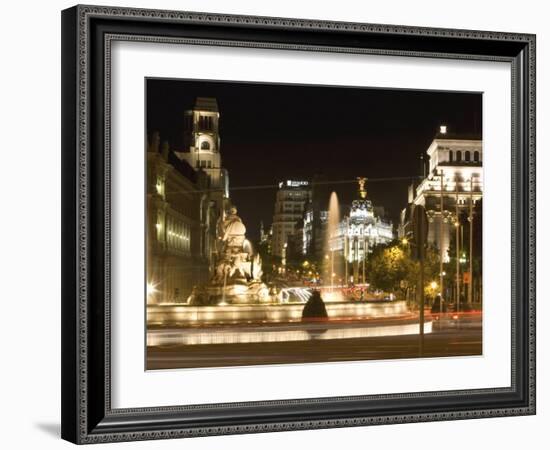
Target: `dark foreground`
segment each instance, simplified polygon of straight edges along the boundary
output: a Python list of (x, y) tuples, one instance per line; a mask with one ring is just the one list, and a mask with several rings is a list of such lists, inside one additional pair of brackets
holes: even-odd
[(278, 364), (297, 364), (302, 363), (392, 359), (426, 357), (470, 356), (482, 354), (481, 316), (462, 318), (459, 322), (448, 320), (434, 322), (432, 333), (425, 335), (423, 349), (420, 351), (420, 340), (418, 335), (410, 335), (328, 340), (316, 340), (288, 342), (191, 345), (177, 345), (162, 347), (148, 347), (147, 352), (147, 369), (164, 369)]

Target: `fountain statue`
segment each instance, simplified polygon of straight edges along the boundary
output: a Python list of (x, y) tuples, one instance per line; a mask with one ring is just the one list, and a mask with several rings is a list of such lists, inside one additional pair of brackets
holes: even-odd
[[(156, 304), (147, 306), (147, 323), (169, 327), (183, 327), (190, 325), (230, 324), (239, 326), (262, 323), (279, 324), (300, 323), (304, 321), (314, 321), (329, 322), (334, 319), (361, 320), (377, 318), (402, 317), (412, 321), (403, 333), (411, 334), (411, 327), (418, 331), (418, 325), (412, 317), (405, 301), (379, 299), (365, 296), (367, 286), (360, 285), (361, 299), (354, 298), (354, 286), (348, 286), (347, 236), (343, 235), (340, 208), (337, 193), (332, 191), (328, 204), (327, 229), (325, 235), (322, 262), (324, 282), (321, 286), (312, 287), (293, 277), (285, 276), (275, 279), (267, 286), (262, 280), (262, 261), (246, 237), (246, 227), (234, 206), (225, 212), (217, 224), (214, 256), (210, 279), (203, 284), (195, 286), (185, 304)], [(372, 208), (366, 197), (363, 178), (359, 183), (361, 200), (356, 201), (357, 208), (364, 205), (369, 207), (366, 211), (371, 212)], [(328, 332), (325, 326), (317, 326), (306, 331), (310, 338), (318, 338)], [(211, 340), (210, 330), (205, 330), (203, 336)], [(379, 328), (367, 327), (375, 333), (379, 332)], [(298, 334), (303, 335), (303, 329)]]
[(257, 304), (271, 301), (267, 286), (261, 281), (262, 271), (260, 254), (254, 255), (251, 243), (246, 238), (246, 228), (239, 216), (235, 207), (231, 207), (225, 218), (219, 221), (217, 229), (217, 256), (211, 280), (207, 286), (195, 287), (188, 300), (189, 305)]

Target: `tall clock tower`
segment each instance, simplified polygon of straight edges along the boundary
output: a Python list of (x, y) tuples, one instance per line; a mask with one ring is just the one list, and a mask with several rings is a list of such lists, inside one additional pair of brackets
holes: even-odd
[(221, 165), (219, 126), (219, 122), (220, 116), (216, 98), (197, 97), (193, 109), (184, 112), (184, 148), (182, 152), (177, 152), (177, 156), (187, 162), (196, 170), (202, 169), (209, 176), (211, 189), (222, 189), (224, 197), (228, 197), (227, 186), (228, 185), (226, 172)]
[(201, 235), (201, 253), (210, 259), (211, 267), (216, 258), (216, 228), (219, 221), (223, 219), (226, 211), (230, 205), (227, 170), (222, 167), (220, 148), (219, 123), (220, 115), (216, 98), (197, 97), (192, 109), (185, 111), (184, 116), (184, 148), (180, 152), (175, 152), (178, 158), (187, 162), (195, 171), (204, 173), (208, 176), (200, 178), (207, 183), (201, 183), (200, 214), (202, 226)]

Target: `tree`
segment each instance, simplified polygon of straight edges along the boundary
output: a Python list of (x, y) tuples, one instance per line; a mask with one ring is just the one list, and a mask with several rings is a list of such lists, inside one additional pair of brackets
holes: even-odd
[(408, 266), (408, 259), (403, 249), (398, 244), (391, 244), (387, 246), (379, 246), (375, 247), (372, 255), (369, 261), (368, 273), (370, 282), (372, 286), (383, 291), (394, 292), (401, 290), (401, 281), (405, 279), (410, 269)]
[[(407, 292), (416, 292), (420, 278), (420, 266), (419, 262), (412, 259), (407, 249), (395, 241), (387, 245), (380, 245), (375, 247), (369, 261), (369, 280), (372, 286), (377, 289), (398, 294), (402, 297), (408, 298)], [(425, 288), (433, 281), (438, 279), (439, 269), (439, 253), (436, 247), (431, 246), (427, 248), (424, 264), (424, 278), (426, 282)]]

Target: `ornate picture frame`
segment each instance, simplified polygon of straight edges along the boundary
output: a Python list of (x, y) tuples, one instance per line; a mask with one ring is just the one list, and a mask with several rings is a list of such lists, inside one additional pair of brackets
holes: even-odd
[[(226, 15), (78, 5), (62, 12), (62, 437), (77, 444), (339, 427), (535, 414), (535, 36), (528, 34), (427, 28), (385, 25)], [(110, 158), (111, 44), (116, 41), (133, 41), (163, 44), (188, 44), (269, 49), (446, 59), (507, 62), (511, 67), (512, 106), (511, 129), (512, 165), (511, 180), (512, 228), (511, 289), (511, 386), (477, 389), (350, 396), (327, 397), (245, 402), (117, 409), (112, 407), (111, 302), (111, 283), (110, 184), (112, 180)]]

